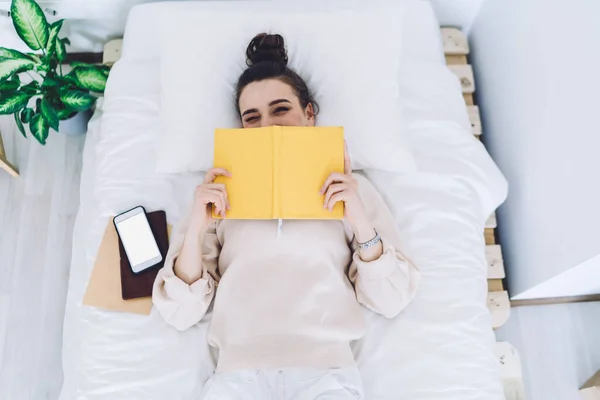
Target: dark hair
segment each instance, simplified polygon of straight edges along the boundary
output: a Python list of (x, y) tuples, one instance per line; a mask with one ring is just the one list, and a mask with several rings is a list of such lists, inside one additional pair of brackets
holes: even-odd
[(241, 93), (246, 86), (253, 82), (268, 79), (277, 79), (289, 85), (292, 89), (298, 98), (302, 107), (305, 108), (308, 104), (312, 104), (315, 115), (318, 113), (318, 105), (312, 96), (304, 80), (293, 70), (287, 67), (288, 59), (283, 37), (278, 34), (274, 34), (260, 33), (251, 40), (246, 51), (246, 63), (248, 67), (241, 75), (238, 80), (236, 87), (236, 106), (239, 110), (239, 101)]

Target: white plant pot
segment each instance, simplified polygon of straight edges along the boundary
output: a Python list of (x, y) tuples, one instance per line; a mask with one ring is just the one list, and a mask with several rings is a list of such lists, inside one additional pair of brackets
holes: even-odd
[(86, 133), (89, 120), (90, 120), (93, 114), (93, 110), (88, 110), (83, 112), (79, 112), (74, 116), (66, 120), (59, 121), (59, 133), (70, 135), (81, 135)]

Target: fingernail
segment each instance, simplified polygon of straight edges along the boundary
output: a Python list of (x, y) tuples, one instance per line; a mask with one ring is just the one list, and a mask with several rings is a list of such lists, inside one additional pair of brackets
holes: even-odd
[(324, 203), (323, 208), (327, 208), (327, 205), (325, 204)]

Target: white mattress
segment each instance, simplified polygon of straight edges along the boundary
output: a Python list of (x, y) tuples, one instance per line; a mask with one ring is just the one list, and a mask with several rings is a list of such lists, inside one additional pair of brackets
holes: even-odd
[[(419, 169), (418, 173), (401, 176), (372, 171), (365, 172), (382, 193), (395, 216), (404, 242), (403, 251), (410, 256), (423, 273), (422, 283), (414, 302), (395, 320), (386, 320), (366, 311), (369, 323), (366, 337), (353, 345), (362, 373), (368, 399), (423, 399), (498, 400), (503, 399), (497, 362), (493, 352), (494, 339), (485, 300), (487, 293), (483, 230), (485, 218), (506, 197), (506, 182), (479, 142), (470, 134), (458, 83), (442, 66), (437, 23), (428, 3), (407, 1), (406, 22), (415, 28), (413, 37), (419, 45), (405, 45), (405, 50), (412, 48), (403, 71), (404, 110)], [(143, 6), (133, 10), (127, 28), (123, 58), (113, 67), (104, 99), (90, 127), (86, 143), (81, 181), (81, 203), (74, 230), (73, 255), (65, 318), (63, 350), (64, 384), (60, 399), (158, 399), (198, 399), (203, 383), (214, 369), (214, 358), (205, 339), (210, 313), (201, 323), (182, 333), (167, 325), (154, 309), (149, 317), (101, 310), (81, 305), (82, 300), (104, 230), (111, 215), (141, 203), (148, 210), (165, 209), (170, 223), (176, 223), (202, 175), (193, 173), (175, 176), (154, 174), (155, 154), (151, 136), (158, 125), (159, 93), (158, 64), (147, 36), (153, 29)]]

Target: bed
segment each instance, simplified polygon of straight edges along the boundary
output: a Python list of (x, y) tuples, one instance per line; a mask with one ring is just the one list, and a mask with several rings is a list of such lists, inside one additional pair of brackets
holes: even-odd
[[(439, 27), (429, 2), (406, 1), (403, 42), (406, 62), (401, 70), (404, 114), (419, 172), (399, 175), (370, 170), (363, 171), (380, 191), (394, 214), (405, 244), (403, 251), (410, 255), (423, 273), (422, 284), (414, 302), (396, 319), (387, 320), (367, 312), (368, 330), (366, 337), (352, 345), (364, 380), (367, 399), (424, 399), (499, 400), (503, 398), (498, 363), (494, 353), (494, 338), (487, 306), (486, 265), (483, 230), (486, 218), (506, 197), (506, 182), (481, 144), (472, 136), (459, 84), (445, 68)], [(162, 175), (154, 172), (152, 132), (159, 127), (159, 66), (152, 34), (152, 17), (147, 6), (139, 6), (130, 12), (121, 58), (113, 67), (105, 95), (90, 125), (84, 152), (84, 163), (81, 178), (81, 202), (74, 229), (72, 264), (64, 323), (63, 350), (64, 382), (60, 399), (198, 399), (204, 382), (214, 370), (215, 355), (206, 343), (205, 336), (210, 319), (210, 312), (199, 324), (184, 332), (179, 332), (166, 324), (154, 309), (149, 317), (111, 312), (81, 305), (104, 229), (112, 215), (132, 205), (142, 204), (149, 210), (165, 209), (170, 223), (178, 222), (201, 173)]]

